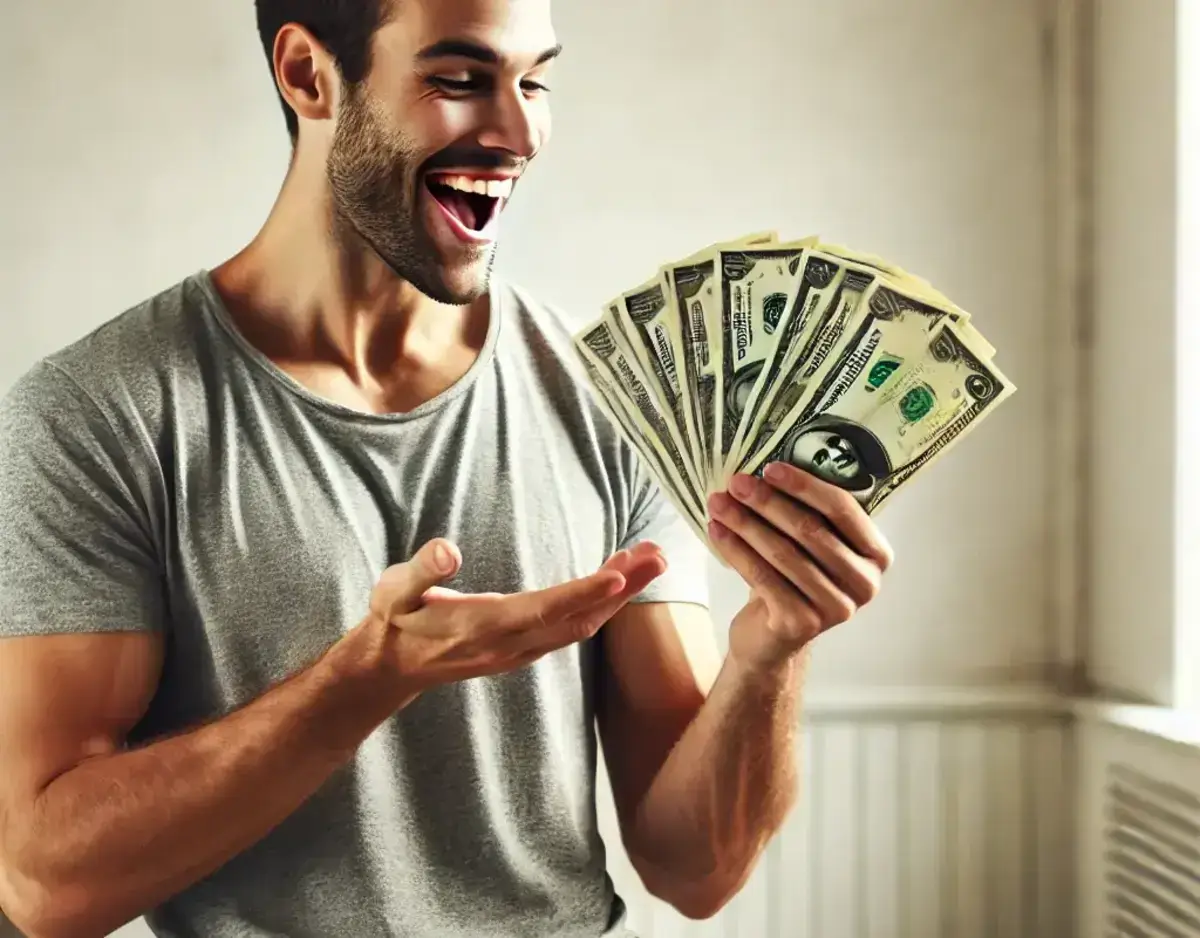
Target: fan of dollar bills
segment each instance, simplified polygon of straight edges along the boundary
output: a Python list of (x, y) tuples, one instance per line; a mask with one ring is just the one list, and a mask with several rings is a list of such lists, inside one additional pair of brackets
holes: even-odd
[(655, 277), (606, 303), (602, 315), (574, 335), (575, 350), (599, 405), (636, 450), (678, 509), (706, 543), (707, 495), (725, 489), (734, 473), (760, 474), (771, 461), (789, 462), (851, 492), (870, 515), (877, 513), (886, 500), (1005, 401), (1016, 389), (992, 362), (995, 350), (970, 323), (970, 317), (926, 281), (876, 257), (821, 242), (816, 236), (782, 244), (776, 233), (766, 232), (711, 246), (690, 257), (662, 266)]

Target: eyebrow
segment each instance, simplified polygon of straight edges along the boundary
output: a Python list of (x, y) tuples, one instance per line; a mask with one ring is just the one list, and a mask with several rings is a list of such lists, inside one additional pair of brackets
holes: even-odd
[[(470, 59), (484, 64), (495, 65), (500, 64), (500, 56), (495, 50), (488, 46), (470, 40), (450, 38), (438, 41), (424, 48), (418, 53), (417, 58), (423, 60), (451, 57)], [(560, 44), (542, 52), (537, 58), (535, 64), (539, 66), (557, 57), (563, 51)]]

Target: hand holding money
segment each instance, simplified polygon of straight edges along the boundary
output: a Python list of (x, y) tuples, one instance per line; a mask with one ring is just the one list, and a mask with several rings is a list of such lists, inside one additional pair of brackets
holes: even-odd
[(575, 349), (601, 408), (636, 450), (674, 504), (723, 564), (731, 563), (708, 532), (713, 516), (709, 495), (726, 492), (736, 475), (763, 479), (766, 468), (776, 462), (801, 470), (848, 495), (871, 517), (892, 495), (964, 437), (1016, 390), (993, 362), (994, 349), (972, 325), (968, 314), (923, 280), (883, 260), (809, 238), (782, 243), (774, 233), (763, 233), (716, 245), (660, 268), (655, 276), (605, 304), (602, 315), (575, 334)]
[(850, 618), (878, 595), (883, 575), (893, 563), (893, 550), (858, 502), (847, 492), (789, 464), (771, 463), (760, 478), (738, 474), (731, 479), (729, 494), (715, 493), (709, 498), (711, 543), (720, 556), (750, 587), (751, 599), (730, 625), (730, 655), (753, 672), (770, 671), (785, 663), (817, 636)]

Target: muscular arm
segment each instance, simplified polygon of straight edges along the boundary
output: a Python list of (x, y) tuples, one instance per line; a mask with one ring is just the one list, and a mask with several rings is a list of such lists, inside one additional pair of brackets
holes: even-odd
[(646, 604), (626, 607), (602, 632), (606, 667), (598, 721), (626, 849), (647, 890), (691, 918), (708, 918), (721, 909), (746, 883), (769, 839), (779, 830), (796, 796), (795, 730), (799, 695), (798, 663), (767, 676), (749, 677), (728, 657), (722, 665), (708, 614), (698, 605)]
[(305, 801), (401, 701), (381, 693), (364, 691), (365, 681), (354, 680), (372, 637), (360, 626), (311, 667), (220, 721), (133, 750), (124, 746), (125, 735), (143, 714), (157, 684), (161, 655), (159, 639), (146, 632), (13, 638), (0, 641), (0, 854), (0, 907), (32, 938), (89, 938), (110, 932), (207, 875), (264, 836)]

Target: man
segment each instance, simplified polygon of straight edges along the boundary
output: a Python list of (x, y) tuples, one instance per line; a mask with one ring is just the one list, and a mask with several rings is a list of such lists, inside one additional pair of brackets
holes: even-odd
[(795, 798), (793, 737), (802, 657), (810, 640), (874, 597), (891, 552), (850, 496), (788, 466), (765, 482), (739, 478), (711, 501), (713, 543), (753, 591), (730, 628), (730, 654), (719, 662), (706, 609), (704, 550), (571, 375), (568, 332), (552, 312), (488, 274), (502, 208), (550, 131), (546, 86), (557, 50), (546, 0), (258, 0), (258, 19), (295, 148), (279, 199), (256, 240), (225, 264), (187, 279), (36, 365), (6, 396), (0, 418), (0, 882), (0, 905), (31, 938), (94, 938), (143, 913), (159, 936), (487, 938), (629, 935), (595, 824), (593, 724), (599, 724), (626, 847), (647, 889), (692, 918), (712, 916), (737, 893)]

